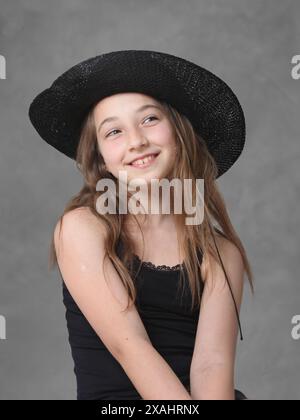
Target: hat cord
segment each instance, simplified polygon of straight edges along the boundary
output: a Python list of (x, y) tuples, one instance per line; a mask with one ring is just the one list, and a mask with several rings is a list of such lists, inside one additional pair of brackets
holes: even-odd
[[(218, 249), (214, 235), (215, 234), (212, 234), (213, 238), (217, 251), (223, 269), (230, 291), (234, 303), (237, 319), (238, 323), (240, 332), (240, 340), (243, 341), (243, 337), (240, 319), (239, 317), (239, 313), (237, 307), (234, 297), (234, 295), (225, 269)], [(208, 223), (211, 231), (212, 233), (212, 229), (210, 223)]]

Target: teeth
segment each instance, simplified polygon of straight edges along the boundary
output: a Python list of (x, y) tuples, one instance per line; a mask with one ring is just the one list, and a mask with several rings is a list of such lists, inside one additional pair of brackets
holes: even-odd
[(131, 163), (134, 164), (141, 165), (146, 163), (153, 159), (155, 155), (153, 155), (146, 157), (147, 158), (137, 160)]

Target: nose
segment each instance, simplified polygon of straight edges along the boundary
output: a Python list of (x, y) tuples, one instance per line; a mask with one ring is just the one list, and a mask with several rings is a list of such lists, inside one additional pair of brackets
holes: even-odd
[(140, 133), (135, 132), (130, 138), (128, 142), (128, 148), (129, 150), (138, 148), (142, 146), (146, 145), (149, 143), (147, 139)]

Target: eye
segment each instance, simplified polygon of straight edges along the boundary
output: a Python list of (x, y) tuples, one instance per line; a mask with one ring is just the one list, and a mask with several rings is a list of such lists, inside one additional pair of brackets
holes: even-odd
[(116, 132), (121, 130), (114, 129), (116, 130), (113, 130), (106, 135), (106, 137), (110, 136), (111, 133)]
[(147, 117), (144, 121), (144, 122), (151, 118), (153, 118), (157, 120), (158, 118), (154, 116), (151, 116)]
[[(158, 119), (156, 116), (153, 115), (148, 117), (144, 120), (144, 122), (148, 120), (149, 119), (159, 120)], [(115, 129), (111, 131), (104, 137), (109, 137), (112, 133), (120, 131), (120, 130)]]

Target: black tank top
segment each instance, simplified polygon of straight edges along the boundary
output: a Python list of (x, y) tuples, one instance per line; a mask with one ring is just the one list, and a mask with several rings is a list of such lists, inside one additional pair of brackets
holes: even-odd
[[(183, 289), (179, 285), (180, 268), (186, 278), (186, 269), (184, 264), (171, 267), (165, 265), (157, 266), (150, 262), (143, 262), (140, 270), (134, 280), (137, 290), (137, 297), (136, 306), (153, 346), (168, 363), (185, 387), (189, 390), (189, 380), (190, 366), (193, 353), (196, 332), (199, 316), (199, 308), (191, 310), (192, 297), (187, 279)], [(73, 299), (63, 280), (63, 300), (66, 310), (66, 319), (77, 384), (77, 400), (87, 400), (142, 399), (136, 390), (120, 364), (111, 354), (102, 341), (92, 328)], [(141, 259), (135, 254), (134, 263), (134, 274), (137, 273)], [(120, 241), (117, 248), (117, 253), (121, 258), (122, 244)], [(198, 253), (201, 263), (203, 254)]]

